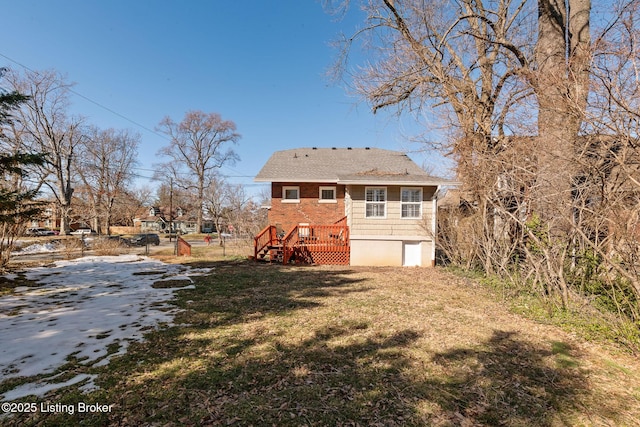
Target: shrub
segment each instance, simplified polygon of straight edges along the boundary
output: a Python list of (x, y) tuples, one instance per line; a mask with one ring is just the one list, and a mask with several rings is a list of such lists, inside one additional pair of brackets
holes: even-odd
[(92, 245), (92, 247), (95, 253), (102, 256), (107, 255), (119, 255), (124, 247), (121, 241), (112, 239), (96, 239)]
[(62, 251), (66, 259), (72, 259), (75, 253), (84, 249), (84, 243), (79, 239), (74, 237), (70, 237), (65, 239), (60, 240), (59, 244)]

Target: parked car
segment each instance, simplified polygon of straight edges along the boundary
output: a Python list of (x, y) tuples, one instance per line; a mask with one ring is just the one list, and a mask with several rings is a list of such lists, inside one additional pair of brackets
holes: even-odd
[(49, 236), (56, 235), (56, 232), (45, 228), (34, 227), (26, 230), (25, 235), (30, 236)]
[(70, 232), (70, 234), (75, 235), (91, 235), (96, 233), (91, 230), (92, 229), (86, 228), (81, 228), (74, 231)]
[(150, 233), (142, 233), (134, 236), (130, 239), (130, 244), (137, 246), (143, 246), (149, 244), (153, 244), (157, 246), (161, 243), (158, 234)]

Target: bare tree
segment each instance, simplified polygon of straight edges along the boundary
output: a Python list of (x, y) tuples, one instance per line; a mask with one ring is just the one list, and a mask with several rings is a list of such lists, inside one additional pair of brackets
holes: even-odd
[(453, 136), (446, 148), (458, 161), (458, 173), (465, 186), (459, 191), (461, 201), (441, 217), (439, 242), (449, 259), (524, 283), (566, 306), (570, 298), (606, 299), (624, 318), (640, 319), (640, 127), (640, 28), (637, 17), (640, 6), (639, 0), (600, 3), (608, 9), (593, 23), (591, 0), (485, 1), (406, 0), (400, 1), (371, 0), (363, 2), (368, 18), (366, 27), (344, 41), (349, 45), (369, 34), (370, 63), (355, 76), (355, 87), (371, 102), (373, 109), (398, 107), (399, 112), (444, 110)]
[(222, 178), (213, 176), (209, 178), (207, 187), (205, 193), (205, 201), (204, 205), (208, 215), (213, 221), (218, 234), (219, 244), (223, 245), (221, 233), (223, 232), (223, 222), (228, 220), (229, 207), (233, 196), (234, 188)]
[(101, 130), (91, 126), (85, 133), (85, 137), (79, 149), (79, 160), (77, 164), (78, 175), (84, 186), (92, 212), (93, 228), (100, 233), (110, 234), (110, 227), (112, 223), (113, 211), (116, 199), (125, 194), (127, 185), (131, 182), (137, 157), (137, 148), (141, 137), (126, 130), (117, 130), (113, 129)]
[[(459, 174), (473, 174), (476, 156), (501, 148), (493, 136), (505, 134), (505, 126), (516, 126), (508, 123), (508, 117), (532, 91), (521, 83), (528, 73), (533, 53), (531, 15), (532, 10), (527, 1), (500, 0), (485, 6), (485, 2), (437, 0), (427, 2), (414, 0), (398, 2), (385, 0), (364, 2), (364, 9), (368, 16), (366, 28), (359, 31), (359, 35), (370, 35), (375, 42), (370, 42), (373, 60), (355, 77), (355, 88), (371, 102), (373, 111), (393, 106), (402, 111), (422, 111), (441, 108), (449, 118), (450, 125), (457, 128), (456, 136), (449, 148), (458, 162)], [(358, 38), (349, 37), (344, 39), (347, 50)]]
[[(538, 2), (502, 0), (488, 2), (469, 0), (370, 0), (362, 3), (367, 17), (366, 26), (354, 37), (345, 38), (348, 47), (364, 36), (369, 36), (370, 63), (355, 76), (355, 88), (371, 102), (374, 111), (393, 106), (401, 111), (444, 111), (453, 135), (446, 149), (457, 161), (458, 178), (464, 183), (462, 193), (467, 203), (465, 215), (450, 223), (464, 224), (468, 231), (463, 239), (469, 241), (466, 263), (482, 267), (488, 273), (508, 274), (514, 259), (527, 255), (527, 242), (542, 236), (526, 225), (534, 213), (544, 222), (538, 227), (554, 230), (540, 247), (547, 257), (544, 278), (567, 301), (568, 291), (563, 269), (573, 241), (572, 179), (576, 173), (573, 157), (584, 116), (588, 89), (590, 58), (590, 0), (542, 0)], [(535, 251), (528, 254), (534, 260)]]
[(70, 118), (67, 113), (68, 107), (68, 91), (70, 86), (60, 74), (54, 71), (34, 72), (29, 71), (21, 75), (14, 73), (9, 74), (9, 81), (14, 89), (28, 96), (29, 102), (25, 103), (18, 114), (19, 120), (14, 128), (14, 138), (22, 144), (27, 151), (45, 153), (45, 166), (38, 169), (41, 183), (50, 190), (57, 203), (61, 214), (60, 233), (65, 235), (69, 230), (69, 222), (73, 189), (73, 172), (76, 159), (76, 150), (82, 139), (81, 125), (82, 120), (78, 118)]
[(640, 24), (637, 20), (640, 2), (632, 0), (610, 5), (609, 18), (595, 36), (592, 49), (594, 53), (590, 73), (592, 80), (584, 122), (586, 134), (591, 135), (578, 147), (576, 159), (579, 164), (578, 187), (574, 193), (576, 245), (575, 263), (581, 287), (589, 287), (593, 293), (605, 294), (621, 313), (637, 321), (640, 317), (640, 146), (638, 138), (640, 134), (640, 77), (637, 71), (640, 65)]
[(248, 237), (249, 236), (253, 237), (256, 234), (266, 225), (262, 223), (259, 217), (259, 207), (249, 196), (241, 184), (229, 185), (229, 192), (228, 203), (225, 215), (229, 224), (233, 226), (234, 233), (238, 236)]
[(134, 220), (144, 208), (148, 208), (151, 204), (153, 191), (151, 188), (144, 186), (137, 188), (129, 188), (114, 202), (114, 219), (113, 223), (122, 226), (126, 226), (130, 227), (134, 226)]
[(527, 1), (500, 0), (492, 2), (440, 0), (422, 1), (414, 0), (400, 1), (373, 0), (364, 2), (363, 8), (367, 15), (366, 25), (355, 37), (346, 37), (344, 49), (349, 49), (360, 37), (371, 54), (371, 60), (355, 78), (355, 88), (370, 101), (374, 112), (382, 108), (395, 107), (401, 112), (415, 112), (433, 117), (436, 111), (440, 110), (439, 118), (445, 118), (452, 139), (442, 148), (457, 161), (457, 175), (464, 184), (463, 190), (471, 208), (470, 213), (478, 219), (464, 222), (478, 227), (473, 234), (481, 250), (469, 252), (474, 258), (471, 262), (491, 272), (495, 261), (493, 252), (503, 235), (495, 236), (496, 213), (490, 190), (503, 172), (502, 160), (487, 162), (515, 151), (523, 151), (525, 139), (506, 136), (517, 132), (529, 134), (536, 118), (528, 109), (535, 93), (530, 84), (535, 42), (535, 6)]
[[(261, 209), (259, 204), (255, 203), (247, 193), (242, 185), (238, 184), (234, 185), (229, 183), (219, 176), (210, 180), (209, 186), (207, 188), (205, 206), (208, 214), (213, 220), (217, 230), (220, 245), (222, 245), (222, 238), (221, 233), (232, 230), (236, 237), (243, 238), (253, 238), (266, 224), (266, 211)], [(226, 228), (230, 226), (234, 228)]]
[[(202, 230), (203, 215), (202, 211), (205, 200), (205, 189), (210, 175), (226, 164), (234, 164), (238, 159), (238, 155), (227, 145), (237, 143), (241, 136), (236, 132), (236, 125), (232, 121), (224, 120), (218, 113), (205, 113), (201, 111), (189, 111), (180, 123), (174, 122), (171, 118), (167, 117), (160, 122), (159, 129), (167, 135), (171, 141), (169, 145), (161, 149), (159, 153), (172, 159), (165, 167), (174, 177), (176, 184), (194, 191), (197, 202), (197, 214), (196, 223), (198, 231)], [(188, 177), (184, 176), (184, 172), (189, 173)]]

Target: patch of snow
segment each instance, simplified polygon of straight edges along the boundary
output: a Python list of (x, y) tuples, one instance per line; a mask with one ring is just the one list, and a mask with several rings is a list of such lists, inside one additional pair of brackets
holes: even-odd
[(40, 396), (38, 397), (44, 396), (47, 392), (82, 382), (82, 381), (89, 380), (88, 384), (83, 386), (83, 389), (90, 390), (94, 389), (93, 381), (97, 377), (94, 375), (84, 374), (80, 374), (66, 381), (59, 383), (29, 383), (21, 385), (4, 394), (4, 401), (10, 401), (31, 395)]
[[(99, 366), (107, 364), (112, 357), (125, 353), (129, 342), (142, 340), (145, 330), (163, 324), (172, 325), (173, 316), (180, 310), (167, 303), (177, 290), (193, 288), (193, 284), (180, 288), (152, 288), (153, 283), (158, 280), (158, 275), (137, 275), (133, 273), (155, 271), (166, 280), (191, 280), (183, 266), (169, 264), (136, 255), (90, 256), (70, 261), (58, 261), (53, 266), (36, 268), (26, 271), (26, 278), (40, 283), (38, 288), (17, 287), (13, 294), (0, 297), (0, 334), (2, 341), (0, 352), (0, 375), (3, 379), (51, 374), (66, 363), (69, 355), (86, 365)], [(2, 399), (6, 401), (30, 394), (43, 393), (69, 384), (63, 383), (44, 385), (40, 383), (29, 383), (5, 392)], [(119, 349), (115, 354), (107, 354), (107, 346), (118, 343)]]
[[(193, 280), (189, 277), (191, 275), (177, 275), (172, 277), (167, 277), (160, 279), (156, 280), (157, 282), (170, 281), (176, 280), (179, 281), (187, 281), (193, 284)], [(186, 286), (181, 288), (184, 289), (188, 287)]]
[(41, 244), (33, 244), (20, 249), (20, 250), (12, 252), (13, 255), (20, 255), (33, 254), (48, 253), (55, 252), (59, 250), (59, 248), (57, 244), (53, 242)]
[(212, 273), (210, 272), (216, 268), (214, 267), (210, 267), (212, 268), (195, 268), (189, 271), (189, 276), (199, 276), (206, 275)]

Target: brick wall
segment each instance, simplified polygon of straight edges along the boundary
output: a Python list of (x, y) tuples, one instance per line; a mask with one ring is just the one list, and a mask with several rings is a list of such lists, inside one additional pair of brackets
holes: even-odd
[[(273, 225), (277, 224), (281, 224), (286, 233), (294, 226), (300, 223), (305, 223), (322, 225), (331, 224), (345, 216), (345, 207), (344, 203), (345, 187), (339, 185), (328, 183), (272, 183), (272, 197), (271, 208), (269, 212), (269, 224)], [(300, 203), (288, 203), (282, 201), (284, 186), (299, 186), (300, 198)], [(321, 187), (336, 187), (336, 203), (325, 203), (319, 201), (319, 192)]]

